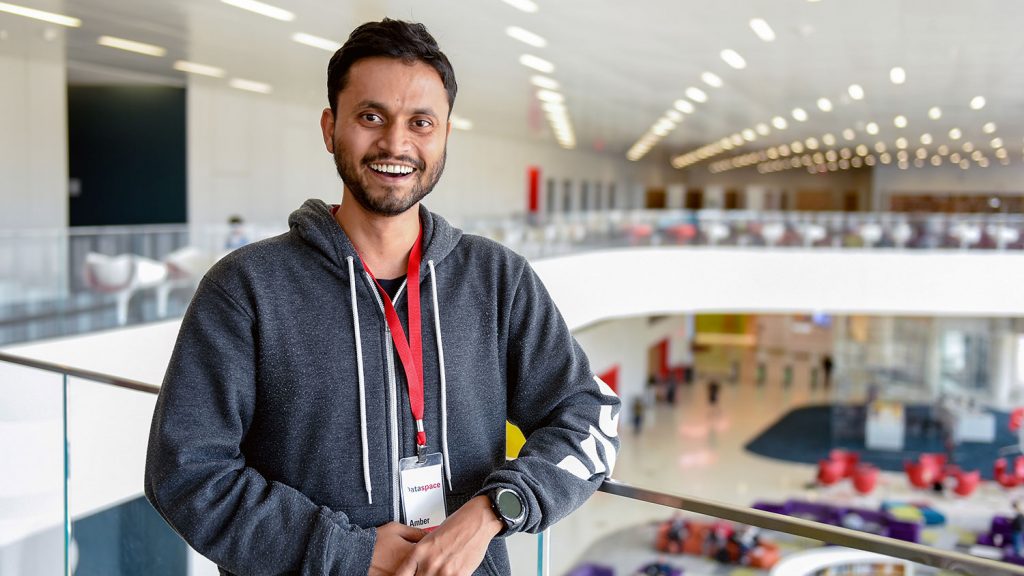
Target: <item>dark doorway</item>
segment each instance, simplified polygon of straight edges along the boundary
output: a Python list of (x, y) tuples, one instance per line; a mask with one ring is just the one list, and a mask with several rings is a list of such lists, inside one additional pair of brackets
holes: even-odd
[(685, 196), (685, 209), (690, 210), (699, 210), (703, 208), (704, 198), (703, 190), (699, 189), (687, 189)]
[(131, 225), (177, 223), (186, 222), (186, 93), (184, 89), (171, 87), (73, 86), (68, 89), (68, 140), (70, 188), (69, 221), (71, 226)]
[(647, 189), (645, 197), (645, 209), (665, 209), (667, 206), (667, 194), (665, 189)]

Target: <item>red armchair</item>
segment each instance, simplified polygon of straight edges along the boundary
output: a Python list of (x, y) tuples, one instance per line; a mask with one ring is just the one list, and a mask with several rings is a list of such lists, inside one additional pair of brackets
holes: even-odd
[(957, 495), (964, 496), (970, 496), (980, 483), (981, 478), (979, 469), (970, 472), (958, 471), (955, 476), (957, 482), (954, 491)]

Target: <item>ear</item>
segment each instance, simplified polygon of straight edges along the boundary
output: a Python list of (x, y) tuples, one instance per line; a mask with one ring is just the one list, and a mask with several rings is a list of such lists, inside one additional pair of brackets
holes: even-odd
[(334, 114), (329, 107), (323, 110), (321, 115), (320, 124), (325, 145), (328, 152), (332, 154), (334, 153), (334, 138), (335, 118)]
[(450, 133), (451, 133), (453, 126), (452, 122), (450, 120), (447, 122), (446, 133), (446, 138), (450, 137)]

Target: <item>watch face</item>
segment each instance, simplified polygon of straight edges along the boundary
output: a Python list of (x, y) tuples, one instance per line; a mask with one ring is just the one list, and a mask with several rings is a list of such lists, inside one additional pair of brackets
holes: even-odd
[(518, 495), (510, 490), (501, 490), (497, 496), (497, 505), (502, 515), (506, 518), (513, 520), (520, 518), (524, 511), (522, 503)]

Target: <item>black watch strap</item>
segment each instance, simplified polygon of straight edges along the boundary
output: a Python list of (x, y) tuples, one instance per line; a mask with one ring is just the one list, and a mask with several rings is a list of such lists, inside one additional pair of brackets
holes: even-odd
[(492, 508), (496, 516), (504, 525), (503, 529), (499, 532), (499, 536), (507, 533), (511, 530), (517, 528), (525, 518), (526, 512), (524, 500), (516, 491), (509, 488), (500, 487), (490, 490), (488, 493)]

